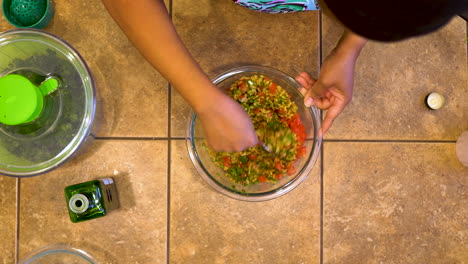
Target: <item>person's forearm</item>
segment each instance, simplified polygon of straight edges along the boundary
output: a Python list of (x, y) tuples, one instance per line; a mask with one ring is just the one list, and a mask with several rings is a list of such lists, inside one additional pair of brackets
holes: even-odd
[(206, 100), (210, 97), (216, 96), (219, 92), (213, 85), (194, 60), (178, 35), (170, 18), (162, 0), (102, 0), (111, 15), (127, 36), (139, 50), (142, 54), (182, 95), (191, 105), (196, 111), (202, 109)]
[(350, 56), (354, 59), (357, 59), (362, 49), (366, 44), (368, 40), (354, 33), (349, 31), (345, 31), (342, 36), (335, 48), (333, 52), (335, 53), (339, 53), (342, 55), (346, 55)]

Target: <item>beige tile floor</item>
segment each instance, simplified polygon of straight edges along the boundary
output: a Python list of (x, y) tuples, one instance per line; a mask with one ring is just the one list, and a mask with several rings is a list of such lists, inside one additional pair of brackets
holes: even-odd
[[(370, 43), (364, 50), (357, 67), (354, 99), (327, 135), (320, 160), (305, 182), (286, 196), (264, 203), (246, 203), (230, 199), (213, 191), (196, 173), (187, 155), (183, 138), (189, 108), (175, 90), (168, 90), (169, 84), (148, 65), (114, 23), (100, 2), (96, 1), (56, 1), (57, 14), (47, 30), (69, 41), (86, 59), (96, 79), (98, 94), (98, 125), (88, 147), (59, 169), (41, 176), (17, 180), (0, 176), (0, 263), (13, 263), (33, 250), (50, 244), (67, 243), (87, 250), (104, 263), (468, 263), (467, 181), (468, 170), (457, 161), (455, 154), (455, 140), (462, 131), (468, 130), (467, 24), (458, 18), (435, 34), (394, 44)], [(172, 17), (182, 38), (210, 78), (235, 65), (250, 63), (273, 66), (292, 75), (303, 69), (318, 76), (320, 62), (333, 47), (342, 29), (335, 23), (316, 12), (282, 15), (259, 14), (239, 7), (227, 0), (199, 0), (195, 8), (188, 0), (172, 0)], [(119, 190), (122, 208), (103, 218), (77, 224), (69, 222), (62, 190), (67, 185), (107, 176), (115, 177)], [(423, 96), (432, 91), (439, 91), (447, 97), (447, 105), (439, 111), (429, 111), (423, 105)], [(0, 32), (13, 28), (1, 17)]]

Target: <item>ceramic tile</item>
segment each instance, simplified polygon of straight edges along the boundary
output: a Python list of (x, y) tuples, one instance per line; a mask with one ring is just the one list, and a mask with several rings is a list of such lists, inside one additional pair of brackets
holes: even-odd
[[(457, 18), (437, 32), (421, 37), (394, 43), (384, 43), (370, 42), (363, 50), (356, 66), (354, 97), (352, 102), (335, 122), (327, 135), (328, 139), (370, 139), (441, 140), (455, 140), (463, 131), (468, 130), (468, 82), (467, 53), (466, 38), (467, 34), (466, 23), (461, 18)], [(341, 27), (324, 15), (323, 26), (323, 53), (325, 57), (334, 46), (342, 31)], [(438, 92), (444, 95), (446, 99), (446, 104), (442, 109), (435, 111), (429, 110), (424, 103), (425, 97), (432, 92)]]
[(467, 239), (467, 218), (468, 210), (466, 206), (468, 179), (468, 168), (462, 166), (455, 156), (455, 144), (422, 143), (418, 144), (398, 143), (325, 143), (324, 170), (324, 227), (323, 231), (324, 263), (439, 263), (464, 263), (468, 260)]
[(320, 211), (320, 171), (318, 165), (304, 182), (291, 192), (279, 198), (264, 202), (241, 202), (225, 196), (212, 189), (198, 174), (194, 168), (188, 156), (184, 141), (173, 141), (172, 145), (171, 168), (171, 175), (170, 256), (170, 263), (319, 263)]
[(16, 232), (15, 234), (16, 218), (16, 179), (11, 177), (0, 175), (0, 237), (3, 239), (0, 239), (0, 253), (1, 251), (0, 263), (5, 264), (14, 263), (15, 255), (15, 240)]
[(3, 12), (0, 17), (0, 32), (6, 31), (9, 30), (16, 28), (15, 27), (8, 23), (4, 16), (3, 17)]
[[(60, 168), (48, 174), (32, 178), (22, 179), (21, 184), (20, 247), (20, 258), (32, 250), (53, 244), (69, 244), (87, 251), (102, 263), (166, 263), (166, 223), (167, 141), (139, 141), (96, 140), (87, 150)], [(64, 193), (64, 188), (70, 185), (106, 177), (113, 177), (117, 186), (120, 203), (120, 208), (104, 217), (78, 223), (72, 223), (69, 218)]]
[[(291, 14), (268, 14), (256, 12), (237, 5), (230, 1), (218, 1), (202, 0), (193, 5), (190, 0), (173, 0), (173, 20), (181, 37), (192, 54), (211, 79), (219, 74), (236, 66), (251, 64), (270, 66), (276, 68), (294, 76), (300, 71), (307, 71), (316, 76), (318, 68), (318, 12), (307, 12)], [(190, 108), (180, 95), (174, 92), (172, 98), (172, 136), (184, 136), (185, 127)]]
[[(126, 37), (107, 12), (101, 1), (56, 1), (56, 12), (53, 21), (44, 29), (64, 39), (77, 49), (88, 64), (95, 79), (98, 98), (98, 112), (96, 128), (96, 136), (141, 137), (166, 137), (168, 112), (167, 99), (168, 82), (150, 66)], [(1, 28), (12, 28), (3, 19), (0, 23)]]

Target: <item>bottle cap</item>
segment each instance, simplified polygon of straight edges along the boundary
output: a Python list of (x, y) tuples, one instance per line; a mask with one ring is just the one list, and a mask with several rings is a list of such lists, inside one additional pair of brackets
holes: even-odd
[(76, 194), (72, 196), (69, 201), (69, 207), (72, 212), (79, 214), (83, 213), (88, 210), (89, 205), (89, 201), (87, 197), (85, 195), (81, 194)]
[(426, 104), (430, 109), (435, 110), (442, 108), (445, 103), (445, 98), (441, 94), (434, 92), (427, 95), (426, 100)]

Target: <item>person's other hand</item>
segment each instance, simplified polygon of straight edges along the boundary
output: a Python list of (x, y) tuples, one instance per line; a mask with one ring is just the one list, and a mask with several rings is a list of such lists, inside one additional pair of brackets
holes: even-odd
[(318, 80), (313, 79), (308, 73), (302, 72), (295, 78), (303, 87), (299, 90), (305, 97), (304, 102), (307, 107), (314, 105), (320, 109), (324, 110), (328, 110), (322, 123), (321, 134), (325, 135), (335, 119), (340, 115), (351, 100), (353, 91), (353, 80), (355, 59), (337, 54), (332, 53), (324, 62)]
[(258, 144), (258, 139), (251, 121), (246, 111), (235, 101), (228, 96), (220, 93), (216, 98), (216, 101), (211, 103), (207, 102), (207, 107), (197, 114), (201, 121), (209, 146), (213, 148), (216, 151), (228, 151), (226, 152), (240, 151)]

